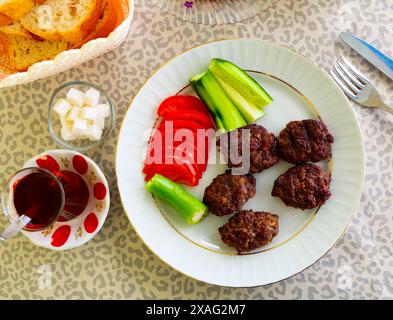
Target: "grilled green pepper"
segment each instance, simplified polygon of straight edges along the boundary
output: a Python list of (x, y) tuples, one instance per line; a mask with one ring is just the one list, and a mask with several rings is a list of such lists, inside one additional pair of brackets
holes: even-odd
[(146, 189), (159, 199), (166, 202), (176, 210), (184, 219), (189, 224), (195, 224), (203, 220), (207, 213), (208, 209), (200, 200), (188, 192), (176, 183), (159, 174), (155, 174), (146, 184)]

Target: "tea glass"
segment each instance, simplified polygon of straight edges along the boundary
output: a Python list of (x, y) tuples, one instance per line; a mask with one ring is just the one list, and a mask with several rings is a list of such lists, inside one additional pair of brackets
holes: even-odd
[[(35, 167), (28, 167), (18, 171), (9, 178), (5, 185), (2, 195), (2, 207), (5, 214), (10, 222), (10, 224), (0, 235), (0, 240), (5, 240), (15, 235), (22, 230), (29, 231), (37, 231), (42, 230), (55, 223), (64, 209), (65, 199), (65, 195), (63, 187), (60, 181), (56, 175), (46, 169)], [(14, 198), (16, 187), (19, 181), (29, 175), (35, 173), (39, 173), (46, 176), (56, 184), (60, 191), (61, 198), (61, 202), (58, 210), (51, 215), (51, 219), (38, 226), (34, 226), (31, 222), (32, 219), (26, 215), (19, 215), (15, 207)]]

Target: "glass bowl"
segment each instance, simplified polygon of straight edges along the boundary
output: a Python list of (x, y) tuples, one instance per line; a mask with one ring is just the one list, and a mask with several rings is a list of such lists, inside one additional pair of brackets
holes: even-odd
[[(48, 128), (51, 136), (60, 147), (68, 149), (83, 152), (81, 151), (91, 150), (98, 147), (100, 145), (108, 138), (114, 127), (115, 120), (116, 116), (114, 106), (111, 100), (101, 88), (91, 83), (83, 81), (71, 81), (73, 82), (68, 82), (62, 85), (55, 90), (50, 98), (48, 110)], [(64, 140), (61, 135), (61, 130), (62, 126), (60, 121), (60, 117), (53, 111), (53, 107), (58, 99), (65, 98), (67, 93), (72, 87), (85, 93), (89, 88), (93, 88), (100, 92), (100, 97), (99, 104), (108, 104), (110, 108), (110, 113), (109, 117), (105, 118), (105, 125), (100, 140), (92, 141), (88, 139)]]
[(236, 23), (253, 17), (259, 14), (273, 5), (276, 2), (272, 0), (149, 0), (155, 5), (163, 10), (180, 18), (185, 21), (209, 25), (216, 25)]

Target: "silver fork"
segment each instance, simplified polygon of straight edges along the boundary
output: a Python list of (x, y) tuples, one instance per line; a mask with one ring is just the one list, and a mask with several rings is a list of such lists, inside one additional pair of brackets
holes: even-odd
[(346, 95), (359, 104), (366, 107), (377, 108), (383, 109), (385, 111), (393, 114), (393, 108), (384, 103), (377, 90), (364, 75), (353, 66), (345, 57), (341, 56), (340, 58), (330, 71), (330, 73), (333, 78)]

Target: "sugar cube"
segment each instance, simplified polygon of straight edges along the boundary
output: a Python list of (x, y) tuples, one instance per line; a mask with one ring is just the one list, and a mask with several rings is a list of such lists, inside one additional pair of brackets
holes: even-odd
[(70, 126), (63, 126), (61, 129), (61, 134), (62, 138), (66, 141), (73, 140), (77, 139), (77, 135), (72, 132), (72, 127)]
[(100, 95), (99, 91), (93, 88), (89, 88), (84, 94), (84, 105), (89, 106), (94, 106), (99, 104)]
[(84, 136), (90, 140), (96, 141), (100, 140), (102, 133), (102, 131), (98, 126), (94, 125), (88, 125)]
[(63, 99), (58, 99), (53, 108), (54, 111), (61, 117), (65, 117), (65, 116), (72, 107), (70, 103), (67, 100)]
[(105, 128), (105, 118), (100, 117), (96, 119), (95, 119), (92, 124), (96, 125), (98, 127), (102, 130)]
[(96, 108), (98, 111), (98, 117), (106, 118), (107, 117), (110, 115), (110, 108), (108, 104), (98, 104), (96, 107)]
[(81, 91), (74, 88), (71, 88), (68, 92), (66, 96), (66, 98), (70, 104), (71, 103), (74, 106), (81, 107), (83, 106), (84, 100), (84, 95)]
[(66, 119), (70, 121), (75, 121), (78, 117), (79, 119), (80, 114), (80, 110), (81, 108), (76, 107), (72, 107), (69, 111), (66, 117)]
[(85, 135), (87, 126), (87, 120), (77, 118), (74, 122), (73, 124), (72, 131), (75, 135), (80, 136), (81, 136)]
[(97, 119), (98, 114), (98, 110), (96, 108), (88, 107), (83, 107), (82, 109), (81, 107), (80, 118), (88, 120), (93, 120)]
[(66, 119), (68, 118), (64, 117), (60, 117), (60, 122), (62, 127), (64, 126), (68, 126), (72, 127), (73, 123), (74, 122)]

